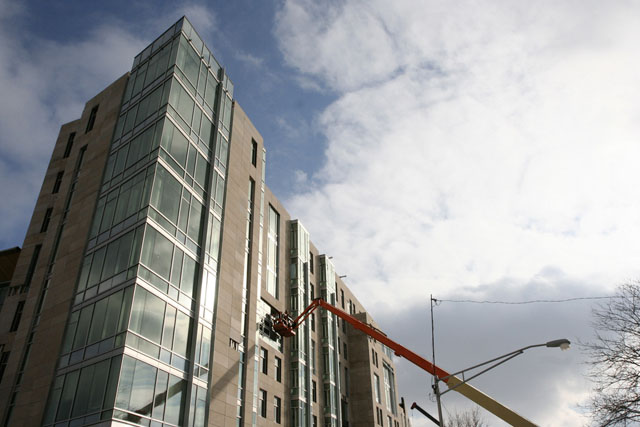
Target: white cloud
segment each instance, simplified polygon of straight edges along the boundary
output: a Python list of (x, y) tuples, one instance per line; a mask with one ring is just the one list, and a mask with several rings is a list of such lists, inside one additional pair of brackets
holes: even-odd
[(239, 52), (235, 55), (236, 59), (237, 59), (253, 67), (260, 67), (263, 65), (264, 59), (251, 54), (249, 53)]
[[(305, 81), (312, 79), (339, 95), (317, 120), (327, 140), (325, 165), (309, 180), (315, 186), (286, 202), (290, 212), (302, 220), (318, 246), (333, 255), (338, 272), (349, 275), (349, 285), (376, 317), (394, 314), (433, 293), (436, 297), (457, 292), (482, 292), (488, 284), (495, 284), (497, 299), (524, 299), (527, 283), (540, 279), (552, 284), (569, 282), (590, 284), (565, 288), (574, 296), (582, 296), (589, 291), (607, 293), (613, 286), (638, 275), (640, 246), (640, 169), (636, 164), (640, 154), (640, 87), (637, 83), (640, 61), (635, 51), (640, 40), (639, 7), (632, 3), (576, 2), (462, 2), (401, 0), (393, 2), (351, 0), (319, 3), (291, 0), (284, 3), (276, 17), (276, 33), (287, 62), (298, 70)], [(563, 404), (546, 413), (539, 404), (534, 411), (546, 425), (561, 425), (576, 414), (572, 406), (584, 396), (584, 382), (564, 394), (554, 394)], [(573, 369), (562, 380), (575, 385), (580, 373)], [(551, 377), (548, 387), (558, 387), (559, 381)], [(485, 322), (496, 321), (490, 314)]]
[(42, 178), (60, 125), (78, 117), (82, 110), (84, 102), (129, 69), (134, 55), (144, 44), (132, 34), (111, 25), (99, 26), (78, 41), (65, 43), (35, 38), (22, 31), (16, 22), (21, 22), (26, 10), (3, 7), (0, 21), (2, 25), (0, 32), (0, 90), (3, 94), (0, 100), (0, 134), (4, 135), (0, 143), (0, 181), (11, 184), (0, 187), (0, 198), (13, 201), (0, 206), (0, 215), (3, 219), (0, 232), (6, 245), (20, 241), (29, 219), (24, 213), (30, 212), (39, 190)]
[[(188, 2), (188, 3), (178, 6), (176, 10), (183, 15), (185, 15), (193, 25), (196, 30), (203, 38), (207, 34), (213, 33), (216, 29), (218, 25), (216, 16), (211, 8), (208, 7), (201, 4)], [(167, 22), (163, 22), (162, 25), (167, 26)]]
[[(640, 224), (635, 219), (640, 203), (640, 169), (634, 165), (640, 151), (637, 141), (640, 99), (635, 79), (640, 65), (629, 37), (640, 38), (632, 13), (574, 11), (568, 3), (544, 13), (513, 9), (499, 3), (444, 11), (445, 5), (423, 8), (409, 2), (383, 3), (360, 11), (361, 1), (327, 6), (319, 18), (305, 2), (287, 2), (278, 16), (282, 45), (289, 61), (331, 87), (346, 92), (322, 114), (320, 122), (327, 139), (327, 163), (315, 178), (323, 184), (292, 199), (290, 207), (314, 233), (348, 270), (343, 272), (376, 293), (370, 299), (388, 300), (393, 293), (385, 278), (406, 284), (408, 300), (430, 283), (438, 289), (494, 281), (507, 276), (525, 280), (547, 265), (554, 265), (577, 277), (605, 276), (611, 284), (638, 272), (636, 252), (640, 249)], [(390, 67), (384, 72), (350, 56), (363, 54), (376, 56), (362, 40), (399, 47)], [(355, 38), (334, 38), (332, 31), (360, 34)], [(592, 28), (586, 40), (573, 33)], [(378, 19), (353, 18), (357, 14)], [(559, 24), (567, 21), (569, 31)]]
[(0, 182), (12, 184), (0, 187), (0, 199), (12, 202), (0, 204), (0, 216), (4, 219), (0, 225), (1, 246), (20, 244), (29, 220), (28, 212), (32, 211), (60, 125), (79, 117), (85, 102), (131, 68), (133, 57), (180, 16), (186, 15), (203, 37), (208, 38), (216, 27), (216, 16), (209, 7), (191, 2), (183, 3), (168, 12), (150, 8), (143, 21), (132, 27), (117, 19), (105, 17), (93, 28), (69, 41), (62, 42), (34, 36), (25, 25), (30, 10), (16, 2), (0, 0), (0, 90), (3, 95), (0, 100)]
[(302, 185), (306, 185), (308, 181), (308, 177), (307, 173), (297, 168), (294, 172), (294, 177), (295, 183), (298, 188)]

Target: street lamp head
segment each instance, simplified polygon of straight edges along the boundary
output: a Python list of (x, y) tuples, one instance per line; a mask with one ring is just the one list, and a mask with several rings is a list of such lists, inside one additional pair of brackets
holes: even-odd
[(556, 348), (557, 347), (564, 351), (570, 348), (570, 341), (567, 339), (556, 339), (558, 340), (553, 340), (546, 343), (546, 347)]

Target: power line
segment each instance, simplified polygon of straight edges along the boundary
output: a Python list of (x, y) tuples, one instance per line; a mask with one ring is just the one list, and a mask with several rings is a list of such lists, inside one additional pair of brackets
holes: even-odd
[(538, 303), (560, 303), (584, 300), (594, 300), (603, 299), (620, 298), (620, 296), (597, 296), (593, 297), (578, 297), (563, 299), (553, 300), (549, 299), (545, 299), (513, 302), (509, 301), (490, 301), (486, 300), (482, 301), (474, 300), (460, 300), (438, 299), (432, 299), (437, 303), (445, 302), (456, 303), (492, 304), (517, 305), (531, 304)]

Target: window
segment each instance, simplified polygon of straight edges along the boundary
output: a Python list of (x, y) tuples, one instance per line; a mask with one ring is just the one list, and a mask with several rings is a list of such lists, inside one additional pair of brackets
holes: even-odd
[(277, 356), (274, 357), (275, 363), (275, 379), (279, 382), (283, 381), (282, 380), (282, 360)]
[(310, 319), (311, 323), (311, 329), (314, 333), (315, 331), (315, 313), (311, 313)]
[(313, 415), (313, 420), (312, 427), (317, 427), (317, 416), (315, 415)]
[(77, 173), (82, 167), (84, 161), (84, 157), (86, 153), (87, 147), (87, 145), (85, 145), (80, 149), (77, 162), (75, 169), (75, 173), (76, 171), (75, 177), (77, 177)]
[(371, 350), (372, 354), (372, 362), (377, 368), (378, 366), (378, 358), (377, 354), (374, 349)]
[(380, 380), (378, 375), (374, 373), (374, 386), (375, 398), (377, 403), (381, 403), (380, 384)]
[(311, 340), (311, 364), (312, 370), (315, 374), (316, 370), (316, 342), (313, 340)]
[(25, 287), (29, 287), (33, 277), (41, 249), (42, 245), (36, 245), (33, 252), (27, 272), (24, 284)]
[(315, 380), (312, 380), (312, 400), (314, 403), (317, 402), (317, 384)]
[(315, 299), (315, 289), (313, 284), (311, 282), (310, 285), (310, 296), (311, 300)]
[(63, 156), (63, 158), (68, 158), (70, 155), (73, 145), (76, 134), (77, 133), (74, 132), (70, 133), (68, 139)]
[(65, 171), (61, 171), (57, 173), (56, 177), (52, 191), (52, 194), (54, 194), (58, 193), (60, 188), (64, 172)]
[(345, 395), (348, 396), (349, 394), (349, 375), (348, 368), (346, 367), (344, 367), (344, 375), (345, 391)]
[(282, 405), (281, 398), (274, 396), (274, 419), (277, 424), (281, 424), (281, 419)]
[(310, 251), (309, 253), (309, 261), (310, 273), (313, 274), (314, 272), (314, 258), (312, 253)]
[(264, 348), (260, 347), (260, 368), (262, 373), (264, 374), (268, 374), (268, 351)]
[(345, 360), (348, 359), (347, 352), (347, 346), (346, 342), (343, 342), (343, 356)]
[[(118, 407), (147, 417), (151, 416), (171, 424), (180, 424), (186, 402), (187, 381), (151, 366), (141, 361), (133, 359), (128, 356), (124, 356), (120, 376), (115, 404)], [(140, 416), (132, 417), (128, 414), (122, 413), (116, 417), (129, 421), (140, 422)]]
[(387, 357), (391, 360), (393, 359), (393, 352), (390, 348), (383, 344), (381, 344), (382, 346), (383, 351)]
[(267, 279), (266, 277), (267, 292), (277, 299), (279, 298), (278, 273), (279, 271), (279, 230), (280, 216), (276, 210), (271, 206), (269, 206), (269, 216), (267, 256)]
[(25, 303), (24, 299), (23, 301), (18, 302), (10, 328), (9, 332), (13, 332), (17, 330), (20, 322)]
[(255, 167), (257, 164), (257, 157), (258, 145), (256, 141), (252, 139), (252, 148), (251, 161), (253, 166)]
[(341, 298), (341, 306), (344, 311), (345, 308), (345, 303), (344, 292), (341, 288), (340, 292)]
[(99, 105), (95, 105), (91, 110), (85, 133), (87, 133), (93, 129), (95, 122)]
[(388, 427), (393, 427), (393, 424), (391, 416), (387, 416), (387, 418), (388, 424), (387, 422)]
[(53, 208), (47, 208), (46, 212), (45, 213), (40, 231), (42, 233), (46, 232), (48, 228), (51, 218)]
[(384, 362), (383, 366), (384, 374), (384, 378), (385, 394), (387, 410), (391, 412), (396, 416), (397, 410), (396, 406), (395, 383), (394, 374), (392, 368)]
[(9, 351), (4, 351), (1, 353), (0, 360), (0, 382), (1, 382), (3, 375), (3, 374), (8, 363), (8, 360), (10, 353)]
[(260, 389), (259, 392), (259, 408), (260, 416), (266, 419), (267, 413), (266, 403), (267, 399), (267, 392), (264, 390)]
[(377, 424), (381, 426), (383, 425), (382, 422), (383, 416), (382, 411), (380, 408), (376, 407), (376, 418)]

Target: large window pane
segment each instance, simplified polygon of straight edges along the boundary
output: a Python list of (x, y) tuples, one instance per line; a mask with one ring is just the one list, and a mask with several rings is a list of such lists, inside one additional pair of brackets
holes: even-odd
[(109, 372), (108, 379), (105, 392), (105, 396), (103, 406), (105, 408), (113, 408), (114, 403), (120, 368), (120, 364), (123, 356), (117, 356), (111, 359)]
[(96, 303), (95, 306), (93, 318), (89, 334), (88, 343), (89, 345), (101, 339), (104, 323), (106, 313), (107, 309), (108, 298), (104, 298)]
[(196, 262), (185, 254), (184, 259), (181, 286), (180, 285), (181, 290), (190, 296), (192, 296), (194, 285), (196, 278)]
[(89, 275), (88, 284), (88, 288), (98, 283), (100, 279), (101, 272), (104, 260), (106, 249), (106, 247), (103, 247), (95, 252), (93, 257), (91, 269)]
[(169, 423), (178, 424), (183, 415), (186, 391), (186, 381), (170, 374), (169, 386), (167, 393), (167, 400), (164, 420)]
[(137, 287), (132, 308), (130, 329), (138, 333), (154, 342), (159, 343), (161, 338), (165, 304), (162, 300), (140, 287)]
[(92, 312), (94, 306), (90, 305), (82, 309), (79, 320), (78, 325), (76, 332), (74, 341), (73, 350), (75, 350), (85, 345), (90, 324)]
[(152, 192), (151, 203), (155, 207), (169, 219), (174, 223), (177, 223), (182, 186), (179, 181), (172, 176), (165, 168), (159, 165), (157, 170)]
[(75, 398), (75, 402), (73, 406), (73, 410), (72, 415), (74, 417), (83, 414), (87, 413), (87, 407), (89, 399), (89, 395), (88, 391), (92, 383), (95, 366), (91, 365), (86, 367), (81, 370), (77, 393)]
[(106, 385), (108, 377), (110, 364), (110, 360), (105, 360), (95, 365), (92, 382), (88, 390), (89, 394), (87, 408), (87, 413), (98, 411), (102, 408), (103, 399), (105, 394)]
[(164, 419), (164, 410), (167, 397), (167, 387), (169, 374), (159, 370), (157, 375), (155, 392), (153, 409), (152, 413), (152, 417), (158, 419)]
[(125, 270), (129, 267), (129, 262), (133, 241), (134, 233), (133, 231), (126, 234), (120, 238), (120, 244), (115, 266), (114, 270), (114, 274), (117, 274)]
[(193, 50), (185, 38), (181, 36), (177, 59), (177, 64), (194, 86), (196, 85), (198, 76), (200, 61), (198, 54)]
[(157, 369), (141, 361), (136, 361), (131, 397), (128, 409), (142, 415), (151, 415), (154, 390), (156, 379), (156, 373)]
[(116, 406), (124, 409), (128, 408), (132, 390), (134, 369), (135, 367), (135, 360), (128, 356), (124, 356), (123, 360), (119, 384), (117, 393)]
[(174, 351), (183, 357), (188, 358), (187, 353), (188, 339), (190, 331), (190, 327), (189, 329), (191, 319), (186, 315), (178, 310), (177, 314), (174, 338), (173, 352)]
[(184, 166), (186, 163), (186, 158), (189, 141), (180, 131), (179, 132), (169, 120), (165, 120), (165, 124), (162, 136), (161, 143), (162, 147), (164, 147), (168, 153), (176, 159), (180, 165)]
[(112, 336), (116, 333), (118, 320), (120, 315), (120, 310), (125, 307), (122, 303), (122, 298), (125, 291), (120, 291), (108, 297), (107, 311), (105, 315), (104, 327), (100, 338), (104, 338)]
[(193, 199), (192, 201), (191, 208), (189, 215), (189, 223), (188, 227), (187, 232), (190, 238), (197, 242), (199, 241), (199, 236), (201, 225), (202, 206), (197, 200)]
[(175, 323), (175, 319), (177, 310), (169, 305), (166, 308), (163, 336), (162, 339), (162, 344), (166, 347), (171, 348), (174, 334)]
[(73, 399), (75, 395), (79, 374), (79, 370), (68, 373), (66, 376), (60, 400), (56, 421), (68, 419), (70, 415), (71, 409), (73, 403)]
[(168, 280), (169, 276), (173, 249), (173, 245), (168, 239), (163, 236), (152, 227), (148, 226), (144, 241), (142, 255), (142, 262), (162, 277)]

